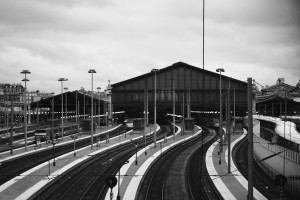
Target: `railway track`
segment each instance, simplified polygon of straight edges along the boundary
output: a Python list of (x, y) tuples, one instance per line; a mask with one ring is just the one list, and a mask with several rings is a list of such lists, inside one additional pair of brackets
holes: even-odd
[[(270, 177), (260, 168), (258, 164), (254, 161), (254, 168), (253, 172), (254, 176), (253, 181), (254, 179), (254, 185), (266, 198), (271, 199), (280, 199), (280, 193), (278, 188), (275, 184), (274, 180)], [(248, 179), (248, 155), (247, 157), (248, 151), (247, 139), (245, 136), (245, 138), (238, 142), (236, 146), (233, 149), (233, 159), (238, 169), (245, 178)]]
[[(122, 165), (138, 150), (144, 148), (144, 138), (120, 145), (95, 156), (93, 156), (86, 161), (69, 170), (58, 178), (57, 178), (37, 193), (33, 195), (30, 199), (73, 199), (94, 199), (92, 200), (100, 199), (104, 199), (106, 195), (108, 188), (105, 183), (106, 178), (110, 176), (115, 176)], [(160, 139), (164, 137), (165, 133), (170, 134), (172, 133), (171, 129), (163, 125), (161, 131), (157, 133), (157, 139)], [(153, 142), (153, 135), (146, 136), (146, 143), (149, 144)], [(137, 150), (136, 147), (136, 141), (137, 143)]]
[[(190, 198), (188, 198), (192, 200), (205, 199), (212, 200), (223, 199), (222, 197), (209, 176), (208, 171), (207, 173), (205, 158), (206, 152), (210, 146), (214, 141), (215, 136), (216, 138), (216, 132), (214, 129), (210, 128), (205, 128), (206, 132), (209, 132), (211, 136), (204, 139), (203, 143), (205, 144), (199, 148), (195, 151), (193, 153), (189, 162), (187, 170), (187, 176), (188, 184), (190, 192)], [(200, 178), (196, 178), (194, 177), (202, 177)]]
[[(65, 145), (57, 146), (53, 148), (46, 149), (42, 151), (33, 153), (20, 157), (6, 161), (0, 163), (0, 185), (19, 175), (28, 170), (42, 163), (50, 160), (56, 158), (54, 157), (59, 156), (72, 151), (74, 150), (74, 143), (70, 143)], [(86, 138), (88, 139), (78, 140), (76, 143), (76, 149), (79, 149), (86, 146), (90, 145), (90, 138)], [(112, 137), (123, 133), (126, 131), (122, 126), (120, 129), (110, 132), (109, 136)], [(99, 140), (105, 140), (105, 135), (101, 135)]]
[[(204, 140), (203, 144), (207, 144), (212, 141), (215, 135), (209, 135), (209, 130), (206, 128), (204, 128), (204, 133), (192, 139), (187, 141), (183, 144), (174, 146), (174, 147), (166, 152), (161, 156), (158, 159), (151, 167), (148, 171), (143, 180), (139, 188), (136, 198), (137, 200), (164, 199), (195, 199), (199, 196), (195, 195), (199, 192), (200, 179), (199, 168), (199, 163), (204, 159), (199, 153), (205, 145), (202, 146), (202, 138)], [(188, 160), (187, 165), (188, 166), (192, 165), (194, 167), (184, 167), (180, 166), (177, 168), (185, 168), (188, 169), (184, 172), (170, 170), (174, 166), (176, 162), (180, 163), (184, 163), (184, 158), (191, 154), (191, 151), (195, 151), (192, 155)], [(185, 177), (187, 185), (185, 188), (181, 188), (183, 184)], [(195, 173), (195, 170), (199, 172)], [(205, 165), (202, 166), (205, 168)], [(202, 191), (201, 194), (202, 197)]]

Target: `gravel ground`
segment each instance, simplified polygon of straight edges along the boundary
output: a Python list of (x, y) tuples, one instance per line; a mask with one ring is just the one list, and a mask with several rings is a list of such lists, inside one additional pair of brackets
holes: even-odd
[(199, 144), (198, 143), (188, 148), (180, 154), (174, 162), (169, 172), (165, 187), (166, 187), (164, 199), (175, 200), (181, 200), (190, 199), (190, 197), (187, 192), (186, 175), (185, 173), (188, 161), (190, 157), (197, 148), (199, 148)]

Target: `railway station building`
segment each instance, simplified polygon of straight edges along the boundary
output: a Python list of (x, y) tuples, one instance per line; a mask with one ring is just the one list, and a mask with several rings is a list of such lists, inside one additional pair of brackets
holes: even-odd
[[(247, 113), (247, 83), (224, 75), (217, 72), (208, 71), (182, 62), (179, 62), (164, 68), (151, 71), (136, 77), (113, 84), (108, 83), (107, 91), (101, 93), (94, 91), (92, 100), (91, 95), (91, 91), (78, 90), (65, 92), (63, 96), (60, 94), (31, 103), (31, 108), (37, 110), (44, 107), (49, 108), (49, 113), (44, 115), (44, 119), (51, 119), (52, 101), (54, 110), (54, 119), (60, 119), (62, 110), (64, 117), (75, 120), (75, 116), (79, 115), (80, 119), (91, 116), (91, 102), (93, 102), (94, 115), (106, 115), (108, 118), (117, 116), (111, 116), (110, 113), (126, 113), (126, 118), (144, 118), (144, 113), (148, 111), (150, 123), (153, 122), (154, 110), (154, 105), (156, 102), (157, 119), (164, 118), (168, 114), (173, 114), (173, 107), (175, 107), (175, 114), (179, 116), (184, 116), (187, 118), (193, 118), (204, 115), (209, 118), (219, 118), (220, 104), (220, 81), (221, 83), (222, 111), (224, 118), (229, 99), (231, 115), (232, 117), (235, 110), (235, 116), (244, 117)], [(156, 95), (156, 101), (153, 100)]]
[(276, 84), (263, 88), (256, 98), (257, 99), (256, 104), (256, 108), (258, 113), (262, 115), (277, 117), (285, 115), (285, 114), (289, 116), (300, 115), (300, 81), (294, 86), (285, 83), (284, 78), (278, 78)]
[[(203, 113), (215, 117), (219, 116), (220, 104), (220, 80), (221, 82), (221, 90), (223, 113), (226, 111), (225, 106), (229, 96), (230, 100), (230, 106), (232, 117), (234, 109), (236, 116), (245, 117), (247, 109), (247, 82), (231, 78), (220, 73), (210, 71), (181, 62), (179, 62), (161, 69), (155, 69), (150, 72), (122, 81), (118, 83), (112, 84), (112, 102), (114, 111), (124, 111), (128, 114), (127, 118), (136, 117), (144, 117), (144, 112), (148, 110), (150, 121), (153, 116), (155, 102), (158, 116), (164, 116), (167, 114), (173, 114), (173, 91), (175, 91), (174, 97), (175, 101), (175, 114), (188, 117)], [(156, 95), (156, 103), (154, 100)]]

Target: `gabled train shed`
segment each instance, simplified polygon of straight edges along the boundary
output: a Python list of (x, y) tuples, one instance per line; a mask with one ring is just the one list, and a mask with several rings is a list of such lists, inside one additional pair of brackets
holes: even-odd
[[(91, 115), (91, 104), (92, 100), (90, 91), (84, 91), (77, 90), (73, 91), (69, 91), (62, 94), (58, 94), (48, 98), (42, 99), (39, 101), (31, 103), (31, 109), (36, 111), (42, 108), (46, 108), (50, 111), (38, 114), (34, 113), (31, 117), (33, 122), (37, 120), (38, 116), (40, 118), (39, 121), (46, 121), (51, 118), (52, 110), (52, 105), (53, 107), (54, 115), (54, 119), (60, 119), (63, 111), (63, 117), (72, 120), (76, 120), (76, 116), (80, 117), (80, 119), (87, 118)], [(94, 93), (93, 98), (93, 114), (96, 116), (100, 114), (100, 112), (102, 116), (107, 110), (107, 98), (102, 96), (98, 93)]]
[(220, 78), (221, 81), (223, 108), (225, 114), (225, 102), (227, 98), (230, 84), (230, 103), (231, 111), (236, 110), (236, 116), (244, 117), (246, 115), (247, 107), (247, 84), (246, 82), (231, 78), (218, 73), (202, 69), (182, 62), (178, 62), (170, 66), (157, 70), (153, 70), (150, 72), (144, 74), (118, 83), (112, 84), (112, 102), (114, 111), (124, 111), (128, 114), (127, 118), (134, 117), (143, 117), (144, 111), (148, 109), (151, 118), (154, 112), (154, 94), (156, 90), (156, 104), (158, 116), (164, 116), (168, 113), (173, 113), (173, 88), (175, 91), (175, 113), (180, 116), (190, 110), (193, 113), (201, 113), (212, 114), (215, 116), (219, 116), (220, 104)]

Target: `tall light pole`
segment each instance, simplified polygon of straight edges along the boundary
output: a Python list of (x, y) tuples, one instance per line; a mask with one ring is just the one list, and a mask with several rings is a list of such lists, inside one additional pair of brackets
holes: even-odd
[(60, 78), (57, 80), (61, 82), (61, 122), (62, 138), (61, 138), (63, 141), (64, 131), (64, 127), (63, 129), (64, 124), (63, 115), (63, 83), (64, 81), (68, 81), (68, 79), (64, 78)]
[(234, 96), (233, 94), (234, 103), (233, 101), (234, 105), (233, 104), (234, 108), (234, 112), (233, 110), (234, 117), (233, 122), (233, 136), (235, 133), (236, 125), (235, 121), (236, 115), (236, 110), (235, 105), (236, 107), (235, 103), (236, 99), (235, 101), (236, 97), (235, 96), (235, 91), (237, 88), (237, 86), (235, 85), (233, 85), (233, 90), (234, 94), (233, 92)]
[(67, 111), (68, 113), (67, 106), (67, 95), (68, 87), (64, 87), (66, 99), (65, 100), (65, 117), (66, 123), (68, 121), (67, 118)]
[(172, 80), (172, 87), (173, 93), (172, 91), (173, 95), (172, 93), (173, 108), (173, 139), (175, 139), (175, 81), (173, 81), (177, 78), (175, 76), (169, 79)]
[(24, 96), (24, 120), (25, 126), (24, 124), (25, 132), (24, 130), (25, 134), (24, 132), (25, 142), (25, 150), (27, 150), (27, 93), (26, 95), (27, 87), (27, 81), (30, 81), (27, 78), (27, 74), (31, 74), (32, 73), (28, 70), (27, 70), (20, 71), (22, 72), (20, 73), (25, 75), (25, 77), (22, 81), (26, 82), (25, 83)]
[(219, 152), (220, 156), (219, 164), (221, 164), (221, 154), (222, 146), (221, 148), (222, 142), (222, 123), (223, 125), (222, 118), (222, 92), (221, 73), (226, 71), (222, 68), (219, 68), (215, 71), (219, 72), (220, 76), (220, 82), (219, 80), (220, 84), (220, 117), (219, 126), (220, 130), (219, 134), (220, 140), (220, 148)]
[(93, 127), (94, 129), (93, 124), (93, 74), (97, 72), (93, 69), (91, 69), (87, 72), (90, 73), (91, 73), (91, 149), (93, 149)]
[(253, 96), (252, 89), (252, 78), (247, 78), (247, 96), (248, 102), (247, 100), (248, 108), (248, 198), (249, 200), (253, 200), (253, 121), (252, 102), (252, 94)]
[(150, 71), (154, 73), (154, 146), (156, 149), (156, 74), (158, 71), (158, 69), (153, 69)]
[[(37, 103), (37, 113), (36, 111), (37, 115), (37, 124), (39, 127), (39, 120), (40, 122), (39, 117), (39, 101), (41, 100), (38, 100)], [(37, 95), (38, 95), (40, 91), (38, 90), (36, 91)]]
[(51, 124), (52, 128), (52, 137), (53, 153), (54, 162), (53, 160), (53, 166), (56, 166), (55, 157), (55, 150), (54, 135), (54, 94), (56, 93), (52, 92), (51, 94), (52, 94), (51, 106), (52, 114), (51, 112), (52, 116), (52, 120)]
[(228, 89), (227, 102), (227, 127), (226, 125), (227, 131), (228, 147), (228, 173), (231, 173), (231, 163), (230, 159), (231, 155), (230, 145), (231, 141), (230, 129), (231, 125), (230, 127), (231, 119), (231, 113), (230, 115), (231, 108), (230, 103), (231, 105), (231, 91), (230, 93), (231, 87), (230, 82), (231, 82), (229, 78), (228, 82), (229, 81)]
[(98, 92), (99, 96), (98, 102), (99, 106), (98, 109), (99, 117), (98, 121), (100, 129), (101, 127), (101, 122), (100, 109), (101, 111), (100, 107), (101, 103), (100, 98), (100, 93), (101, 87), (97, 87)]

